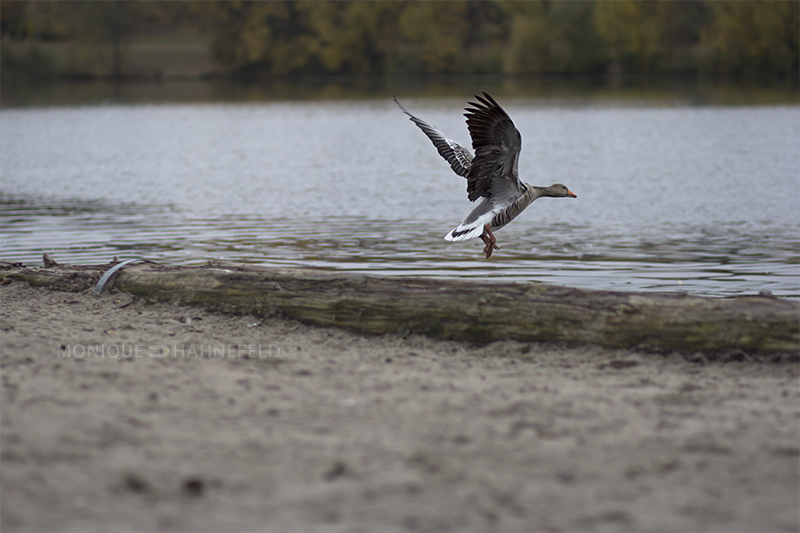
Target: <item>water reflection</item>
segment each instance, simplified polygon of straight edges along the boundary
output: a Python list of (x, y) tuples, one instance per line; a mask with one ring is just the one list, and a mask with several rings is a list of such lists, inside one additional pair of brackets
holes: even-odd
[(795, 82), (761, 85), (756, 82), (735, 83), (706, 80), (700, 81), (685, 77), (627, 77), (623, 79), (587, 76), (574, 79), (480, 76), (419, 78), (403, 76), (399, 77), (351, 77), (332, 81), (328, 78), (313, 78), (285, 80), (248, 84), (226, 81), (206, 81), (198, 80), (114, 83), (109, 81), (13, 83), (3, 82), (0, 107), (162, 103), (242, 103), (286, 101), (325, 101), (374, 99), (385, 100), (400, 94), (408, 98), (459, 98), (483, 91), (505, 98), (525, 98), (537, 100), (540, 105), (552, 106), (623, 105), (669, 106), (682, 105), (775, 105), (800, 103), (800, 95)]

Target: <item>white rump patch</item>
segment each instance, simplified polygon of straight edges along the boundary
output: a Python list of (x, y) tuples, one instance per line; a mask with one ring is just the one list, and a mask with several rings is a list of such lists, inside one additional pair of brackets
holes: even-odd
[(479, 237), (483, 234), (485, 224), (490, 223), (495, 214), (492, 210), (489, 212), (484, 214), (474, 221), (468, 224), (463, 223), (444, 236), (444, 239), (451, 242), (468, 240)]

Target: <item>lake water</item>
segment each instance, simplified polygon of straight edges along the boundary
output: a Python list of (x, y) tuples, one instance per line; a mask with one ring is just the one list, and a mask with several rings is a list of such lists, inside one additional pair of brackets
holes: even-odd
[[(769, 291), (780, 296), (800, 298), (800, 108), (797, 104), (719, 105), (689, 101), (509, 95), (495, 94), (524, 137), (520, 168), (523, 181), (537, 185), (565, 182), (578, 199), (538, 199), (519, 218), (496, 234), (501, 249), (487, 261), (481, 240), (449, 244), (441, 238), (471, 211), (463, 178), (455, 176), (424, 135), (385, 97), (178, 103), (84, 103), (73, 105), (6, 107), (0, 110), (0, 259), (40, 265), (43, 251), (61, 263), (92, 264), (138, 256), (168, 264), (196, 264), (212, 259), (275, 266), (301, 266), (380, 274), (554, 283), (583, 288), (680, 292), (711, 296), (731, 296)], [(470, 92), (430, 99), (397, 93), (406, 107), (462, 144), (470, 146), (462, 111)]]

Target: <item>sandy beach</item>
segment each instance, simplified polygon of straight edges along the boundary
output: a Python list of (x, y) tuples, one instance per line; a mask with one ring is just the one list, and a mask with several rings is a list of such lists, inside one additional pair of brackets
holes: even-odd
[(800, 528), (800, 371), (797, 361), (761, 362), (739, 353), (711, 362), (700, 354), (660, 354), (592, 347), (503, 342), (480, 346), (401, 335), (366, 337), (275, 318), (214, 314), (198, 308), (149, 303), (124, 293), (102, 294), (57, 292), (14, 281), (0, 286), (0, 363), (2, 367), (1, 486), (3, 531), (796, 531)]

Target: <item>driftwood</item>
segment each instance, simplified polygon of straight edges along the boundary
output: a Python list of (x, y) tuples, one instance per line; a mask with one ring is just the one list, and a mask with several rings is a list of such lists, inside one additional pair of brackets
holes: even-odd
[[(315, 270), (270, 268), (225, 264), (190, 267), (171, 267), (148, 264), (132, 264), (119, 271), (107, 286), (155, 301), (171, 301), (220, 311), (268, 316), (279, 315), (320, 326), (332, 326), (370, 334), (415, 332), (437, 338), (485, 343), (497, 340), (584, 343), (613, 347), (648, 347), (660, 350), (715, 352), (742, 350), (749, 354), (783, 352), (797, 354), (800, 347), (800, 303), (767, 295), (747, 296), (727, 299), (671, 294), (584, 290), (536, 283), (503, 283), (399, 277), (383, 277)], [(26, 268), (21, 265), (0, 262), (0, 278), (7, 284), (11, 279), (60, 290), (81, 291), (94, 288), (102, 275), (112, 266), (54, 266), (47, 268)]]

